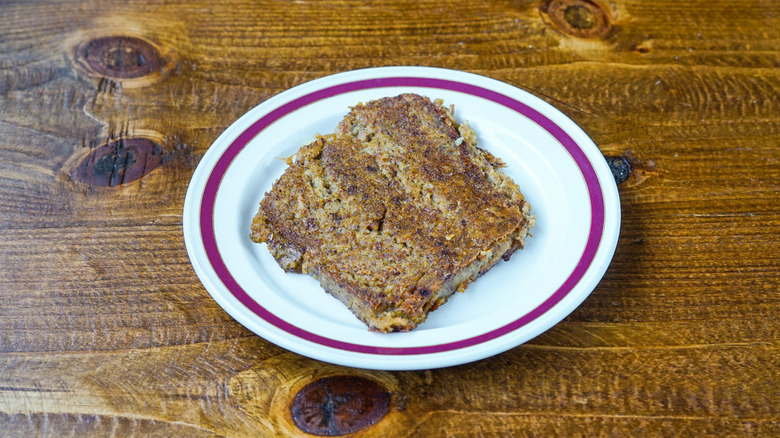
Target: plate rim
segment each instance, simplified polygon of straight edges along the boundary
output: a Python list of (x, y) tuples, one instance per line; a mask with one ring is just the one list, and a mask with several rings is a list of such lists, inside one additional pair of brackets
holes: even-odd
[[(614, 255), (620, 228), (620, 208), (617, 187), (609, 172), (607, 180), (604, 169), (609, 171), (605, 160), (594, 162), (584, 148), (603, 157), (600, 151), (585, 132), (568, 117), (548, 103), (517, 87), (485, 76), (449, 69), (431, 67), (381, 67), (341, 72), (301, 84), (270, 98), (246, 113), (234, 122), (214, 142), (200, 161), (191, 180), (185, 199), (183, 229), (189, 257), (202, 283), (210, 294), (235, 320), (266, 339), (292, 351), (336, 364), (393, 370), (433, 368), (478, 360), (496, 354), (532, 339), (567, 317), (596, 288)], [(232, 161), (246, 145), (264, 129), (284, 116), (291, 114), (302, 107), (343, 93), (385, 87), (421, 87), (448, 90), (482, 97), (511, 109), (535, 122), (549, 133), (571, 154), (581, 173), (590, 196), (591, 222), (585, 248), (572, 272), (558, 289), (538, 306), (508, 324), (475, 336), (466, 336), (454, 342), (413, 347), (384, 347), (349, 343), (306, 331), (263, 308), (234, 280), (220, 253), (213, 228), (214, 206), (219, 186)], [(507, 336), (546, 315), (568, 296), (571, 297), (588, 273), (591, 273), (588, 284), (580, 287), (575, 299), (563, 309), (558, 309), (556, 316), (532, 332), (508, 342), (508, 347), (505, 345), (471, 356), (463, 352), (484, 349), (487, 343), (507, 344)], [(235, 307), (237, 303), (267, 324), (293, 337), (269, 333), (256, 325), (257, 321), (247, 321), (241, 309)], [(203, 254), (199, 253), (201, 243), (209, 266), (200, 266)], [(605, 224), (609, 216), (617, 226), (607, 230)], [(236, 302), (213, 289), (224, 288)], [(221, 284), (213, 284), (214, 279), (205, 271), (209, 268)], [(196, 206), (198, 213), (195, 220), (191, 216)], [(318, 347), (335, 351), (318, 351)], [(296, 337), (305, 343), (295, 343)], [(317, 346), (313, 349), (306, 342)]]

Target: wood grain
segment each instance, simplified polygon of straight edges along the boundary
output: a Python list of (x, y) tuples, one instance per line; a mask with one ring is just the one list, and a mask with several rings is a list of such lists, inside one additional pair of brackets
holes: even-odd
[[(576, 33), (554, 18), (548, 1), (184, 1), (52, 1), (3, 1), (0, 45), (0, 436), (235, 436), (302, 435), (289, 413), (293, 397), (308, 384), (330, 376), (354, 376), (375, 382), (391, 394), (389, 411), (375, 424), (353, 434), (363, 436), (780, 436), (780, 213), (780, 3), (763, 1), (573, 0), (557, 2), (603, 11), (605, 32)], [(257, 337), (229, 317), (207, 294), (192, 269), (182, 240), (181, 215), (186, 188), (195, 166), (216, 137), (244, 112), (285, 89), (331, 73), (385, 65), (425, 65), (476, 72), (524, 88), (551, 103), (585, 129), (605, 155), (626, 157), (633, 172), (619, 187), (623, 212), (621, 237), (613, 263), (592, 295), (563, 322), (526, 344), (492, 358), (452, 368), (414, 372), (383, 372), (339, 367), (298, 356)], [(142, 138), (161, 146), (162, 163), (136, 180), (108, 187), (79, 179), (78, 166), (102, 145)], [(118, 74), (117, 68), (141, 62), (132, 50), (94, 58), (112, 64), (103, 70), (85, 61), (83, 47), (114, 36), (141, 43), (143, 55), (160, 57), (149, 74)], [(587, 27), (587, 16), (579, 15), (575, 24)]]

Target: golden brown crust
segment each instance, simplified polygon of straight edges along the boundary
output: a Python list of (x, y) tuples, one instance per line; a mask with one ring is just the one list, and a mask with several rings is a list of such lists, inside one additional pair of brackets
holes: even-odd
[(318, 279), (325, 289), (346, 304), (373, 331), (409, 331), (419, 324), (455, 290), (461, 290), (503, 258), (520, 248), (533, 222), (527, 203), (513, 181), (496, 169), (504, 164), (490, 154), (476, 147), (476, 139), (467, 124), (457, 125), (450, 109), (417, 95), (407, 94), (358, 105), (344, 118), (333, 135), (323, 136), (301, 149), (262, 202), (251, 226), (252, 240), (265, 243), (284, 270), (307, 273)]

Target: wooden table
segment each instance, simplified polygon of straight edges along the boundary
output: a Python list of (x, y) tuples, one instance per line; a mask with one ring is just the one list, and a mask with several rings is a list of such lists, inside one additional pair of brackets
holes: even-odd
[[(355, 436), (780, 436), (780, 238), (780, 3), (771, 1), (618, 0), (388, 1), (5, 1), (0, 7), (0, 436), (260, 436), (357, 432)], [(182, 238), (182, 203), (195, 166), (218, 135), (244, 112), (285, 89), (334, 72), (386, 65), (436, 66), (479, 73), (526, 89), (560, 109), (584, 129), (616, 168), (623, 211), (621, 238), (612, 264), (593, 294), (565, 320), (528, 343), (486, 360), (443, 369), (403, 372), (350, 369), (299, 356), (258, 337), (232, 319), (207, 293), (192, 269)]]

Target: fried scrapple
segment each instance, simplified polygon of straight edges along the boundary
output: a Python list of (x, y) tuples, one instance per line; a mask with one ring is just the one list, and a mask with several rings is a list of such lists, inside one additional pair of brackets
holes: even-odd
[(497, 169), (504, 164), (486, 151), (476, 147), (476, 137), (466, 123), (458, 125), (449, 109), (420, 95), (406, 94), (356, 105), (338, 126), (334, 134), (319, 137), (314, 142), (301, 148), (288, 162), (289, 166), (262, 201), (250, 228), (252, 241), (265, 243), (283, 270), (313, 275), (327, 292), (339, 299), (374, 332), (409, 331), (425, 320), (428, 314), (444, 303), (453, 292), (466, 290), (467, 285), (493, 267), (501, 258), (508, 260), (514, 251), (521, 249), (534, 221), (529, 205), (513, 181)]

